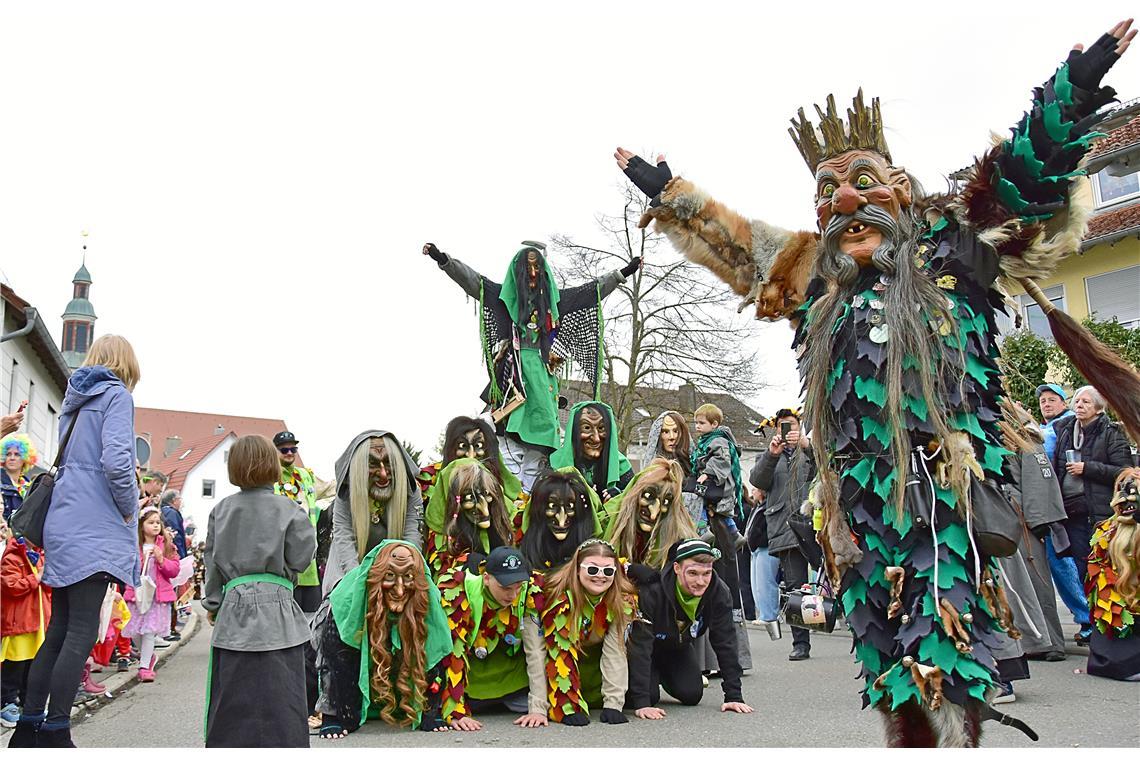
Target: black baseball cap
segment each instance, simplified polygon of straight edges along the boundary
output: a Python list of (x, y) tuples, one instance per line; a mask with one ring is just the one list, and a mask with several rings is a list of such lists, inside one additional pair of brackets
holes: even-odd
[(299, 443), (294, 434), (288, 431), (283, 431), (276, 434), (273, 438), (273, 443), (275, 447), (280, 447), (287, 444), (297, 445)]
[(504, 546), (499, 546), (492, 551), (486, 561), (485, 570), (495, 578), (501, 585), (508, 586), (526, 580), (530, 577), (530, 567), (524, 556), (515, 548)]

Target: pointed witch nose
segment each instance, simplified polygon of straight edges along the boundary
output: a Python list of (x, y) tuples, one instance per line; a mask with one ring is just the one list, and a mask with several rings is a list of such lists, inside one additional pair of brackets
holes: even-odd
[(862, 203), (862, 200), (858, 192), (853, 188), (849, 186), (842, 186), (836, 190), (832, 198), (832, 204), (834, 211), (844, 215), (850, 215), (856, 212)]

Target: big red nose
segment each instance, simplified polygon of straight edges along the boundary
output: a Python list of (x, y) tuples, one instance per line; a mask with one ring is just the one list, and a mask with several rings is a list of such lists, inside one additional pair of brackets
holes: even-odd
[(849, 186), (842, 186), (836, 190), (832, 198), (832, 205), (835, 212), (845, 215), (850, 215), (855, 213), (861, 204), (862, 200), (858, 192), (853, 188)]

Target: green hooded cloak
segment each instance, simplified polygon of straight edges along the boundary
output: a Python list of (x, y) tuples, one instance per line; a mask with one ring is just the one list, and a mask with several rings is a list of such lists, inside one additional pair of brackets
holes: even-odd
[(596, 484), (591, 482), (591, 475), (587, 472), (581, 473), (588, 484), (601, 485), (602, 489), (613, 487), (624, 474), (632, 470), (631, 464), (618, 448), (618, 432), (612, 408), (603, 402), (590, 400), (577, 403), (571, 409), (565, 436), (561, 445), (550, 457), (551, 467), (557, 469), (576, 466), (573, 448), (574, 430), (582, 409), (588, 405), (595, 405), (606, 409), (608, 420), (608, 459), (606, 463), (606, 484)]
[[(358, 684), (361, 692), (361, 726), (368, 717), (371, 704), (369, 678), (371, 663), (369, 647), (365, 645), (365, 634), (368, 575), (378, 552), (389, 544), (402, 544), (416, 551), (423, 562), (428, 581), (429, 606), (425, 623), (427, 638), (423, 645), (426, 653), (425, 669), (431, 670), (452, 650), (451, 632), (441, 602), (440, 592), (432, 580), (430, 571), (419, 547), (402, 540), (384, 540), (367, 554), (359, 565), (347, 573), (330, 594), (331, 611), (341, 639), (347, 645), (361, 652)], [(400, 649), (403, 645), (398, 636), (398, 629), (393, 626), (390, 630), (393, 648)], [(412, 727), (417, 729), (423, 715), (418, 714)]]

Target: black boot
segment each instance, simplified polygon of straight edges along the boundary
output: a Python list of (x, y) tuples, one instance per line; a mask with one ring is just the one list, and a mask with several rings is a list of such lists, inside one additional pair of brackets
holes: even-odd
[(76, 746), (72, 741), (70, 731), (70, 725), (50, 729), (45, 726), (41, 727), (37, 736), (37, 741), (36, 746), (39, 748), (75, 748)]
[(35, 716), (21, 716), (18, 721), (7, 746), (11, 748), (33, 748), (38, 746), (37, 736), (41, 726), (45, 719), (46, 713)]

